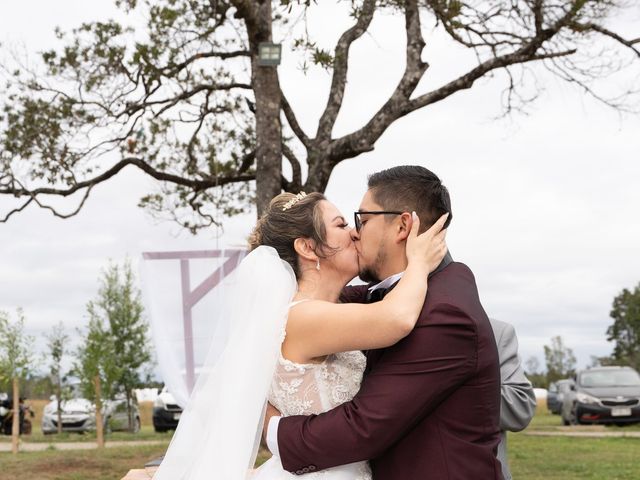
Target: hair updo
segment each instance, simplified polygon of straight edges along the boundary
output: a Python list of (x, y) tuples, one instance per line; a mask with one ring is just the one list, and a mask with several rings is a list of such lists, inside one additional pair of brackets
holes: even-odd
[(288, 193), (282, 193), (273, 198), (266, 210), (258, 221), (249, 239), (249, 246), (252, 251), (259, 246), (269, 246), (276, 250), (280, 258), (288, 263), (292, 268), (297, 278), (300, 278), (300, 266), (298, 260), (298, 255), (294, 248), (294, 241), (298, 238), (307, 238), (313, 241), (315, 253), (322, 258), (326, 258), (326, 252), (331, 249), (326, 242), (326, 231), (320, 206), (320, 202), (326, 199), (324, 195), (316, 192), (307, 195), (285, 210), (285, 206), (296, 198), (296, 194)]

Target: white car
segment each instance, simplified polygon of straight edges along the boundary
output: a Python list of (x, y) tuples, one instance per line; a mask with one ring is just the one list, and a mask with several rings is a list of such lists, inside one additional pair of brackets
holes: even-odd
[[(96, 430), (95, 405), (86, 398), (74, 398), (69, 400), (62, 400), (62, 430), (68, 432), (81, 432), (92, 431)], [(125, 395), (119, 395), (113, 400), (105, 401), (102, 410), (105, 431), (128, 430), (128, 422), (126, 400)], [(52, 395), (50, 403), (45, 406), (42, 419), (41, 427), (44, 434), (57, 433), (58, 416), (57, 411), (58, 403), (56, 397)], [(140, 431), (140, 416), (137, 404), (133, 399), (134, 432)]]

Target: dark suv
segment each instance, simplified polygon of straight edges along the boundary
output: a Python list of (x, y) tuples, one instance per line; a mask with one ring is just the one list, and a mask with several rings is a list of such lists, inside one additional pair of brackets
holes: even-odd
[(633, 369), (629, 367), (616, 367), (612, 366), (587, 369), (578, 373), (575, 384), (564, 397), (562, 408), (562, 419), (564, 424), (593, 424), (597, 423), (612, 424), (618, 424), (640, 422), (640, 375)]

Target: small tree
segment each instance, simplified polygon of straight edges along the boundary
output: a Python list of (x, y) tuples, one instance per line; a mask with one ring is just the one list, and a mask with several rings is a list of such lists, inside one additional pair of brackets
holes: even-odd
[(104, 438), (102, 412), (103, 400), (110, 398), (114, 392), (118, 370), (113, 350), (113, 343), (108, 330), (103, 325), (99, 318), (92, 315), (91, 307), (89, 307), (90, 321), (85, 333), (81, 332), (84, 338), (76, 353), (76, 360), (74, 366), (74, 372), (80, 379), (82, 392), (85, 397), (93, 400), (95, 405), (97, 442), (99, 447), (104, 447)]
[(112, 351), (116, 368), (116, 383), (119, 390), (125, 393), (127, 405), (129, 431), (134, 429), (133, 411), (132, 407), (133, 389), (138, 387), (143, 381), (141, 369), (151, 360), (150, 345), (148, 339), (148, 325), (143, 316), (143, 308), (140, 297), (140, 293), (134, 284), (134, 276), (130, 264), (127, 260), (122, 267), (112, 264), (103, 273), (97, 299), (89, 304), (90, 315), (101, 322), (108, 331), (108, 340), (112, 345)]
[(614, 320), (613, 324), (607, 329), (607, 340), (615, 342), (612, 358), (616, 360), (619, 364), (623, 364), (631, 366), (637, 370), (640, 370), (640, 283), (632, 291), (625, 289), (617, 296), (614, 298), (613, 305), (610, 315)]
[(576, 359), (571, 349), (565, 346), (561, 336), (556, 336), (551, 338), (551, 346), (544, 345), (544, 352), (547, 369), (547, 379), (549, 383), (575, 375)]
[(62, 433), (62, 403), (63, 399), (62, 374), (62, 359), (66, 352), (66, 345), (69, 337), (64, 330), (64, 326), (61, 322), (55, 326), (49, 335), (47, 335), (49, 353), (50, 371), (53, 382), (56, 389), (57, 409), (57, 429), (58, 433)]
[(33, 343), (33, 337), (26, 335), (24, 331), (24, 315), (21, 309), (17, 309), (17, 322), (12, 323), (7, 312), (0, 311), (0, 378), (12, 381), (13, 400), (12, 448), (13, 454), (17, 454), (18, 450), (20, 408), (19, 403), (19, 380), (24, 379), (34, 366), (31, 351)]
[(531, 382), (534, 387), (539, 388), (548, 388), (548, 383), (546, 375), (540, 371), (540, 364), (538, 358), (534, 356), (530, 356), (525, 363), (525, 370), (527, 377)]

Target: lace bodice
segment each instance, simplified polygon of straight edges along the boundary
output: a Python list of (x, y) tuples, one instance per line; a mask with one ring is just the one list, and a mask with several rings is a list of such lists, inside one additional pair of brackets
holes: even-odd
[(280, 356), (269, 394), (269, 401), (281, 412), (283, 416), (316, 414), (324, 412), (352, 399), (359, 390), (366, 363), (364, 355), (359, 351), (331, 354), (321, 363), (301, 364), (290, 361)]

